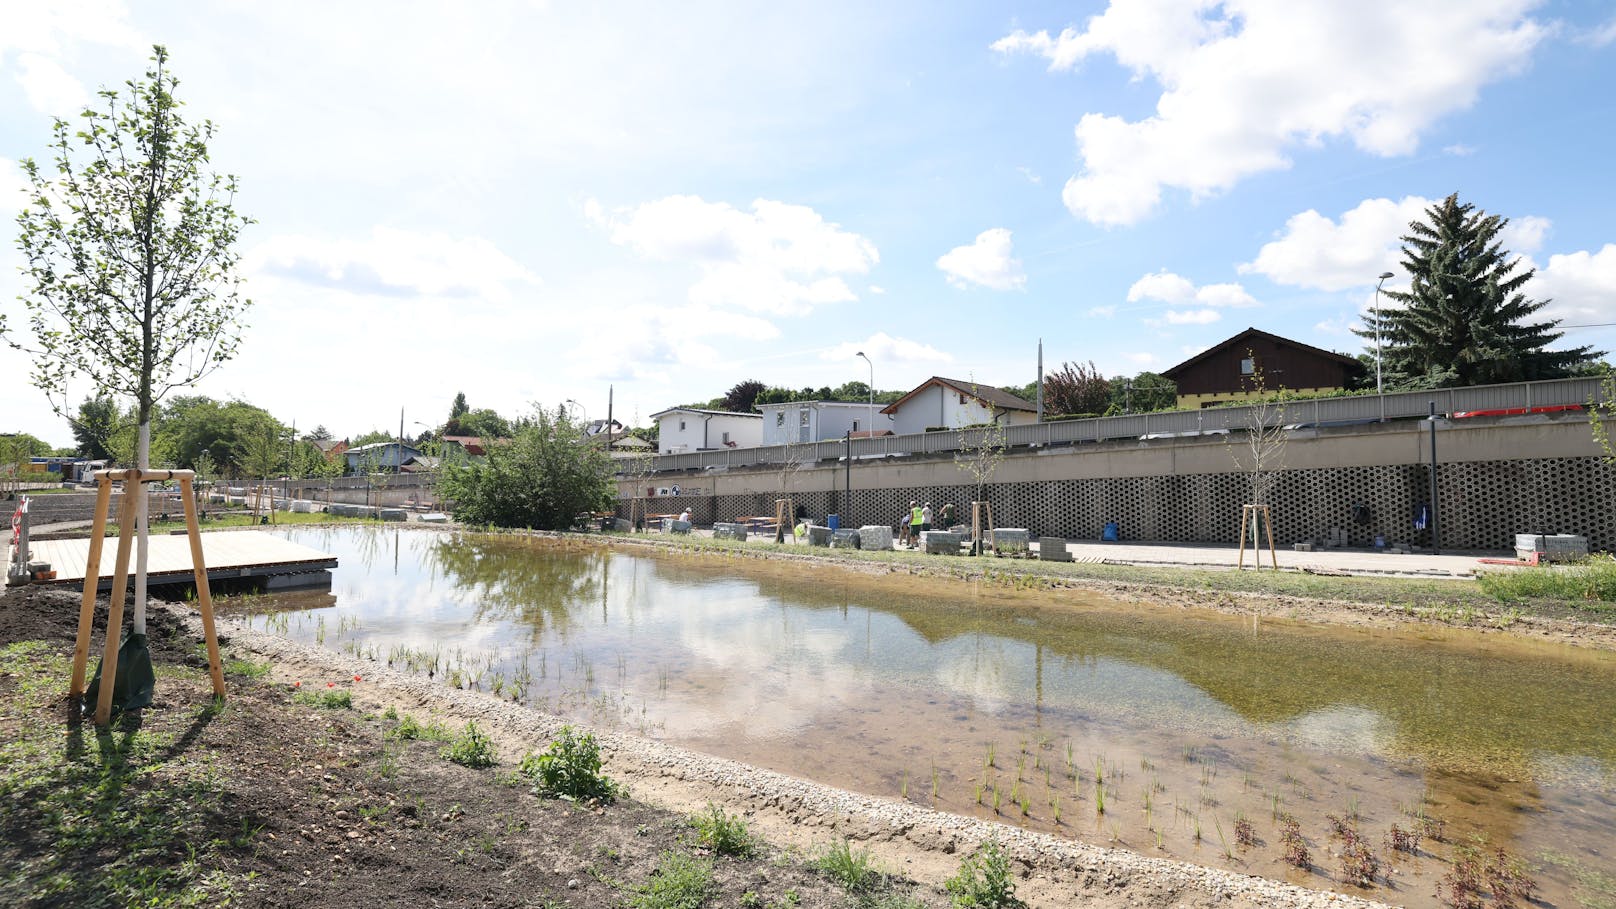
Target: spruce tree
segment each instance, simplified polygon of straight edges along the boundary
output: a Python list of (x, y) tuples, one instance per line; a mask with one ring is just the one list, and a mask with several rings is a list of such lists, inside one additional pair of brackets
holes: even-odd
[[(1378, 317), (1385, 383), (1392, 388), (1466, 386), (1563, 377), (1604, 354), (1587, 346), (1554, 350), (1547, 349), (1564, 334), (1555, 330), (1558, 320), (1534, 322), (1528, 319), (1550, 302), (1530, 300), (1522, 291), (1536, 271), (1521, 268), (1521, 260), (1502, 248), (1498, 236), (1509, 220), (1480, 210), (1453, 194), (1428, 209), (1424, 220), (1412, 222), (1403, 240), (1403, 270), (1412, 278), (1408, 292), (1386, 291), (1384, 295), (1397, 306), (1382, 309)], [(1376, 316), (1367, 317), (1368, 328), (1355, 332), (1366, 339), (1375, 338)]]

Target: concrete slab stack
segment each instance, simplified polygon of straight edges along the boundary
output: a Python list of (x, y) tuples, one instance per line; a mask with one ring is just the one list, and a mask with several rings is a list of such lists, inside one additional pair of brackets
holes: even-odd
[(1025, 558), (1029, 555), (1030, 532), (1023, 528), (998, 528), (991, 532), (994, 551), (996, 555), (1008, 557)]
[(1039, 559), (1045, 561), (1052, 561), (1069, 562), (1073, 561), (1071, 553), (1064, 538), (1054, 537), (1040, 537), (1038, 541)]
[(810, 546), (822, 547), (826, 547), (830, 546), (831, 531), (829, 527), (816, 525), (808, 525), (808, 541)]
[(844, 528), (833, 531), (830, 538), (829, 546), (833, 549), (857, 549), (861, 547), (862, 539), (860, 531), (855, 529)]
[(867, 551), (872, 550), (882, 551), (893, 549), (893, 535), (892, 528), (884, 525), (865, 525), (859, 529), (861, 544), (860, 548)]
[(961, 546), (964, 541), (963, 535), (947, 531), (926, 531), (921, 533), (921, 546), (924, 552), (930, 554), (959, 555), (961, 551)]
[(740, 541), (746, 541), (748, 534), (748, 529), (746, 524), (721, 522), (713, 525), (713, 538)]

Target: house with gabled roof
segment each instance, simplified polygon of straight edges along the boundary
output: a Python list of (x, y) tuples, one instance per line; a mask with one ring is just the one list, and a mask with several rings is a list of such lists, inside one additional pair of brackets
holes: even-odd
[(934, 376), (879, 412), (891, 416), (891, 430), (898, 434), (920, 433), (932, 429), (954, 429), (993, 422), (1006, 426), (1037, 422), (1037, 410), (1034, 404), (1001, 389), (984, 383)]
[(1178, 409), (1196, 409), (1256, 397), (1260, 387), (1270, 394), (1283, 390), (1293, 393), (1318, 393), (1344, 390), (1364, 369), (1356, 358), (1322, 349), (1251, 327), (1163, 371), (1161, 375), (1176, 382)]

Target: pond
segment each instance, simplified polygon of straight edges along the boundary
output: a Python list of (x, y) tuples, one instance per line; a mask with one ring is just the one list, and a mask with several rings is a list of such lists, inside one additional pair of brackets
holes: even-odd
[[(287, 593), (244, 600), (251, 624), (563, 714), (849, 789), (1101, 843), (1348, 892), (1332, 817), (1356, 828), (1380, 862), (1384, 879), (1366, 896), (1430, 907), (1457, 844), (1527, 860), (1551, 905), (1608, 905), (1616, 866), (1616, 655), (1422, 626), (1373, 630), (1338, 628), (1126, 603), (1076, 591), (1023, 592), (769, 562), (757, 564), (506, 537), (401, 529), (308, 527), (281, 532), (340, 558), (330, 593)], [(1280, 829), (1293, 817), (1312, 856), (1308, 871), (1287, 865)], [(1426, 833), (1417, 855), (1395, 854), (1386, 841), (1393, 827)]]

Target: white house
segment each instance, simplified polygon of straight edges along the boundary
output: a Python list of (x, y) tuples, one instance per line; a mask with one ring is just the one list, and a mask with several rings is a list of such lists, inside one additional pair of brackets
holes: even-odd
[(873, 409), (869, 403), (814, 401), (797, 401), (757, 405), (762, 412), (762, 444), (766, 446), (841, 439), (850, 431), (858, 438), (870, 435), (873, 415), (874, 436), (891, 432), (893, 423), (889, 417), (882, 415), (879, 402)]
[(1006, 426), (1037, 422), (1036, 406), (995, 386), (934, 376), (881, 411), (892, 418), (891, 428), (898, 434), (918, 433), (937, 428), (955, 429), (994, 421)]
[(758, 447), (761, 443), (763, 417), (758, 414), (687, 408), (673, 408), (651, 415), (659, 424), (659, 453), (664, 454), (717, 449)]

